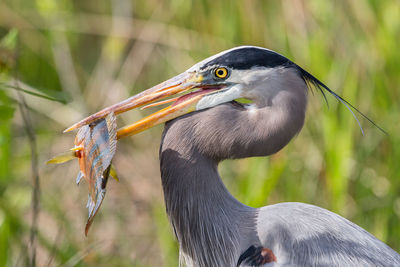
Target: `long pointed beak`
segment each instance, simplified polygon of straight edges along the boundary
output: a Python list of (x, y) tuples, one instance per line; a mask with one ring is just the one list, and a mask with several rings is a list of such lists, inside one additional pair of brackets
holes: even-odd
[[(162, 83), (144, 91), (121, 102), (106, 108), (86, 118), (66, 129), (64, 132), (71, 131), (105, 117), (111, 113), (117, 115), (132, 109), (146, 105), (173, 95), (182, 93), (194, 88), (202, 88), (203, 75), (193, 72), (185, 72)], [(196, 110), (196, 103), (205, 95), (222, 87), (218, 87), (199, 90), (180, 97), (170, 106), (159, 111), (131, 125), (118, 130), (117, 137), (119, 139), (123, 137), (135, 134), (154, 126), (190, 112)], [(168, 100), (160, 102), (160, 104), (168, 102)], [(152, 105), (158, 105), (156, 103)]]

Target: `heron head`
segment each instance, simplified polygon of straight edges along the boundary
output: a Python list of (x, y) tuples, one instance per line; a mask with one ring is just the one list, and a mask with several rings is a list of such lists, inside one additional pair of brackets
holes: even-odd
[(293, 89), (295, 94), (299, 94), (299, 98), (303, 97), (303, 101), (307, 90), (305, 80), (298, 66), (285, 57), (273, 51), (263, 48), (251, 46), (243, 46), (222, 52), (197, 64), (188, 70), (198, 73), (205, 77), (204, 82), (209, 84), (213, 83), (223, 85), (220, 89), (203, 96), (196, 105), (197, 110), (208, 108), (240, 98), (244, 98), (252, 101), (258, 106), (270, 105), (274, 97), (281, 93)]
[(251, 46), (242, 46), (219, 53), (196, 64), (184, 72), (164, 82), (125, 100), (102, 110), (84, 119), (65, 130), (69, 131), (91, 123), (112, 113), (116, 115), (138, 107), (144, 108), (173, 102), (171, 105), (129, 126), (120, 129), (117, 134), (118, 138), (135, 134), (161, 123), (171, 120), (191, 112), (209, 108), (241, 98), (247, 98), (259, 105), (267, 105), (278, 95), (286, 94), (285, 90), (294, 89), (304, 99), (309, 83), (313, 84), (323, 93), (322, 87), (345, 104), (351, 105), (333, 92), (310, 74), (285, 57), (273, 51), (263, 48)]

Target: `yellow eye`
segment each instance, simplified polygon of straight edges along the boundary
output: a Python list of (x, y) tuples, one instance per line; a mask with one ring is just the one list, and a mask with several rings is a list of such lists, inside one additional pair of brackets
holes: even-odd
[(215, 76), (219, 78), (226, 78), (228, 75), (228, 70), (226, 68), (222, 67), (218, 68), (215, 71)]

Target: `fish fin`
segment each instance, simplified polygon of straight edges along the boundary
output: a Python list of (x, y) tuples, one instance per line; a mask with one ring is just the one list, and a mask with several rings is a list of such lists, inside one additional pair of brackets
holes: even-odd
[(46, 164), (59, 164), (67, 162), (76, 158), (76, 156), (75, 151), (70, 151), (57, 155), (46, 162)]
[(109, 175), (118, 182), (119, 182), (119, 178), (116, 172), (116, 171), (113, 166), (111, 166), (110, 173)]
[(81, 180), (84, 176), (82, 172), (80, 170), (79, 172), (76, 179), (76, 183), (78, 186)]
[(80, 151), (84, 149), (83, 145), (78, 145), (80, 146), (74, 146), (76, 147), (69, 149), (72, 151)]

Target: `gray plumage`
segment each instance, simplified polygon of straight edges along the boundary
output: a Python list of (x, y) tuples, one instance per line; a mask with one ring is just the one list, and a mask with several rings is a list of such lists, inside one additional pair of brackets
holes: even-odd
[[(219, 177), (217, 166), (222, 160), (257, 156), (266, 156), (275, 153), (284, 147), (302, 128), (305, 116), (308, 89), (305, 78), (299, 67), (276, 53), (272, 55), (270, 50), (251, 47), (242, 47), (217, 55), (194, 66), (191, 71), (212, 68), (221, 64), (232, 68), (230, 76), (226, 81), (240, 84), (242, 96), (253, 101), (253, 105), (244, 105), (232, 102), (215, 105), (210, 108), (188, 114), (167, 123), (163, 135), (160, 150), (160, 166), (167, 212), (180, 245), (181, 260), (188, 266), (215, 267), (236, 266), (240, 255), (252, 246), (259, 246), (271, 249), (277, 260), (264, 266), (400, 266), (400, 255), (363, 229), (336, 214), (315, 206), (299, 203), (284, 203), (258, 208), (251, 208), (237, 201), (228, 191)], [(240, 57), (239, 49), (250, 49), (252, 53), (268, 54), (263, 60), (270, 59), (272, 63), (252, 64)], [(232, 51), (236, 53), (233, 60), (229, 55)], [(260, 61), (256, 54), (253, 60)]]

